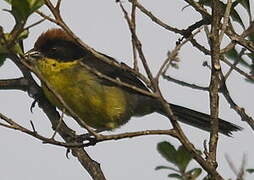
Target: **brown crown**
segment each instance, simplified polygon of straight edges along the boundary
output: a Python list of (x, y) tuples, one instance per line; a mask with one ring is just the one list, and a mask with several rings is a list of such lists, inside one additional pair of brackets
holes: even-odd
[(40, 49), (46, 45), (49, 41), (54, 41), (61, 40), (72, 41), (73, 43), (73, 39), (63, 30), (59, 28), (53, 28), (55, 29), (50, 29), (47, 31), (41, 34), (35, 43), (34, 47), (37, 49)]

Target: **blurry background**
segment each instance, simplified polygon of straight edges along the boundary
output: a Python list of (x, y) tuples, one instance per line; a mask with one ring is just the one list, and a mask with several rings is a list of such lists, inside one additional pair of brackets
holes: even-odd
[[(90, 179), (90, 177), (70, 153), (70, 159), (65, 158), (66, 148), (45, 144), (32, 137), (26, 135), (22, 133), (0, 127), (0, 162), (1, 180), (21, 179), (30, 180), (59, 179), (63, 180), (74, 179)], [(65, 21), (81, 39), (95, 49), (126, 63), (132, 66), (132, 57), (131, 36), (118, 4), (113, 1), (85, 0), (81, 1), (62, 1), (61, 12)], [(86, 148), (93, 159), (100, 163), (106, 177), (111, 180), (144, 179), (167, 179), (168, 171), (155, 171), (154, 168), (159, 165), (168, 165), (156, 150), (156, 146), (158, 142), (166, 140), (171, 142), (175, 145), (180, 145), (175, 139), (165, 136), (148, 136), (100, 143), (93, 147)], [(250, 142), (253, 138), (253, 132), (246, 123), (241, 121), (239, 117), (229, 106), (221, 95), (220, 104), (220, 117), (236, 124), (244, 128), (243, 132), (235, 133), (232, 138), (221, 135), (219, 140), (218, 153), (219, 172), (226, 178), (235, 177), (225, 159), (225, 154), (229, 155), (236, 167), (240, 167), (244, 153), (247, 159), (246, 168), (254, 168), (254, 145)], [(137, 33), (143, 45), (143, 49), (152, 71), (156, 72), (167, 55), (168, 50), (172, 50), (175, 46), (175, 42), (181, 37), (165, 30), (152, 22), (144, 14), (138, 13), (137, 20)], [(19, 91), (1, 91), (0, 92), (0, 112), (29, 128), (31, 119), (38, 132), (49, 137), (53, 134), (50, 123), (37, 105), (31, 114), (29, 109), (33, 100), (26, 93)], [(181, 80), (203, 86), (209, 86), (210, 70), (201, 64), (205, 61), (210, 61), (209, 56), (204, 55), (187, 43), (180, 52), (179, 70), (170, 68), (168, 72), (171, 76)], [(159, 0), (155, 1), (139, 1), (146, 7), (165, 22), (180, 29), (185, 28), (201, 19), (200, 15), (195, 12), (191, 7), (180, 10), (187, 4), (182, 1), (172, 1)], [(208, 93), (183, 87), (161, 79), (160, 85), (165, 96), (170, 102), (204, 112), (209, 113), (209, 98)], [(253, 84), (248, 83), (234, 71), (227, 83), (232, 97), (239, 106), (244, 107), (248, 115), (254, 115), (253, 105), (254, 107), (253, 96), (254, 88)], [(135, 131), (149, 129), (165, 129), (170, 128), (169, 120), (157, 113), (140, 118), (135, 118), (112, 133)], [(210, 138), (208, 133), (186, 125), (182, 125), (187, 135), (197, 148), (203, 150), (203, 141)], [(34, 43), (39, 35), (50, 28), (57, 26), (46, 21), (30, 30), (29, 38), (24, 41), (26, 51), (32, 48)], [(11, 61), (7, 61), (0, 69), (0, 79), (20, 77), (20, 73)], [(10, 13), (0, 10), (0, 22), (6, 32), (10, 31), (15, 22)], [(70, 118), (65, 116), (65, 122), (78, 132), (82, 134), (83, 130)], [(40, 19), (36, 14), (29, 18), (28, 25)], [(203, 33), (196, 36), (199, 42), (207, 42)], [(1, 0), (0, 5), (1, 9), (11, 9), (8, 4)], [(222, 63), (224, 72), (230, 69)], [(129, 2), (123, 2), (124, 6), (129, 7)], [(253, 179), (253, 175), (247, 175), (248, 179)], [(44, 13), (49, 11), (45, 8), (41, 8)], [(254, 4), (251, 0), (253, 9)]]

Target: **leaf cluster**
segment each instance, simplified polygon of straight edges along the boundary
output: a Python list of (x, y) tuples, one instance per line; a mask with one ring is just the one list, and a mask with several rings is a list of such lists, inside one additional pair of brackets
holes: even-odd
[(161, 165), (156, 167), (156, 170), (166, 169), (169, 170), (174, 171), (174, 173), (170, 173), (167, 177), (183, 180), (193, 180), (200, 176), (201, 172), (202, 174), (202, 169), (200, 168), (194, 168), (190, 170), (186, 170), (189, 164), (193, 159), (191, 154), (187, 151), (183, 145), (179, 146), (177, 149), (169, 142), (164, 141), (159, 143), (158, 142), (157, 149), (158, 151), (162, 156), (165, 159), (169, 162), (176, 166), (176, 168), (174, 167)]

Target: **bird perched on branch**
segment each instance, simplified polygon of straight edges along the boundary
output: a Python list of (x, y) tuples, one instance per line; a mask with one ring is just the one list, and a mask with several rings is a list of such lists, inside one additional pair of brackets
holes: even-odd
[[(35, 44), (33, 49), (29, 51), (28, 55), (41, 75), (62, 98), (67, 105), (71, 108), (74, 113), (78, 115), (83, 122), (96, 129), (101, 130), (111, 130), (119, 127), (124, 124), (133, 116), (143, 116), (155, 112), (166, 115), (160, 101), (153, 97), (144, 94), (133, 89), (99, 76), (98, 73), (113, 79), (130, 85), (149, 93), (149, 90), (134, 73), (122, 68), (103, 61), (94, 55), (89, 51), (83, 48), (72, 39), (66, 32), (61, 29), (51, 29), (40, 35)], [(182, 122), (209, 132), (211, 124), (209, 115), (174, 104), (170, 104), (173, 112), (178, 118)], [(242, 128), (229, 122), (219, 119), (219, 132), (229, 136), (233, 131), (237, 131)], [(50, 102), (62, 110), (64, 108), (52, 92), (46, 87), (44, 82), (42, 82), (43, 91)], [(115, 59), (102, 54), (100, 55), (105, 56), (112, 62), (117, 63)], [(83, 123), (76, 120), (82, 127)]]

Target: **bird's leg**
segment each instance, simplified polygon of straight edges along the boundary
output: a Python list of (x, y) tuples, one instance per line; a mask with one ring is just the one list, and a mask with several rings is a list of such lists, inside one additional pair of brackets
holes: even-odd
[[(85, 141), (88, 141), (89, 146), (90, 145), (94, 145), (98, 142), (96, 138), (97, 137), (95, 137), (89, 133), (84, 133), (86, 134), (77, 135), (76, 140), (77, 142), (82, 143)], [(99, 129), (95, 130), (96, 133), (100, 133), (106, 130), (107, 129)]]

